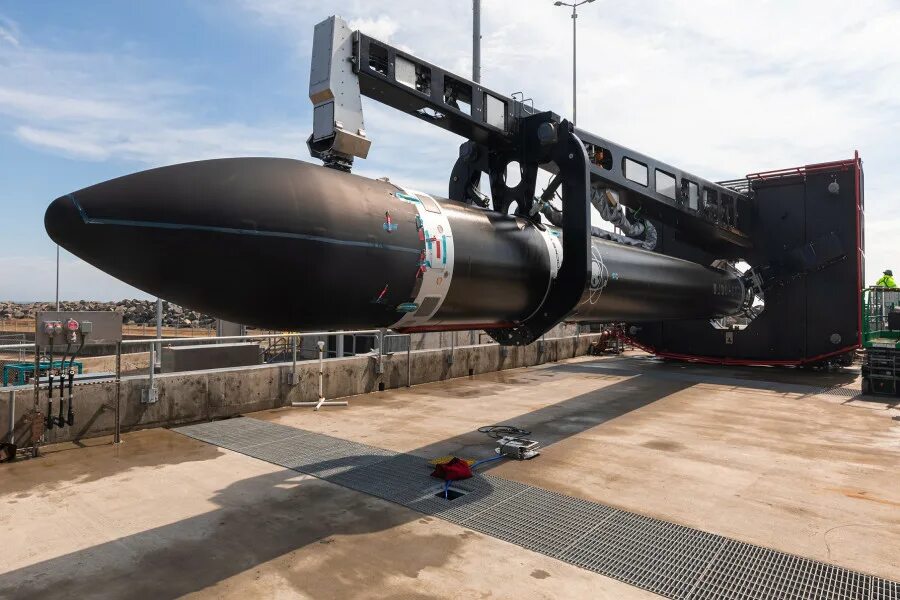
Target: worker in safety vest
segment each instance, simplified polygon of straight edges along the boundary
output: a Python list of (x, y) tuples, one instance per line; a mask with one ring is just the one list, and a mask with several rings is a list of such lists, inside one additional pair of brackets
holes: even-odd
[(883, 272), (883, 276), (877, 280), (875, 286), (879, 287), (896, 288), (897, 286), (893, 276), (892, 270), (888, 269)]

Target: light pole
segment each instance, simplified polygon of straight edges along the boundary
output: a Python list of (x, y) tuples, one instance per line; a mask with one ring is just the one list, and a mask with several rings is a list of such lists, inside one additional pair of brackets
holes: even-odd
[(60, 259), (60, 249), (58, 243), (56, 246), (56, 289), (55, 296), (56, 312), (60, 312), (59, 293), (59, 275), (60, 267), (59, 263)]
[(572, 124), (576, 125), (577, 109), (576, 78), (576, 59), (577, 55), (576, 44), (576, 39), (577, 7), (587, 3), (593, 2), (595, 0), (582, 0), (571, 3), (563, 2), (558, 0), (553, 4), (556, 6), (572, 7), (573, 40), (573, 105)]
[(473, 81), (480, 84), (481, 64), (481, 53), (480, 49), (481, 35), (481, 0), (473, 0)]

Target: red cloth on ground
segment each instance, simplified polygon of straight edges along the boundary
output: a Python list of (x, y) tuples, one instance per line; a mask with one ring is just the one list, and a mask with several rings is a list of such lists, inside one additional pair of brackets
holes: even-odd
[(455, 457), (446, 463), (436, 465), (434, 470), (430, 476), (447, 481), (466, 479), (472, 477), (472, 472), (470, 467), (467, 462)]

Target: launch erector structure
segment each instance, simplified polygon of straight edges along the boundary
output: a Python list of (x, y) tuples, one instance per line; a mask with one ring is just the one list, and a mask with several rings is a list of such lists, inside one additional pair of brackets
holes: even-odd
[[(57, 199), (46, 212), (46, 228), (55, 242), (96, 266), (149, 292), (239, 323), (296, 330), (386, 326), (403, 332), (483, 328), (502, 344), (529, 344), (560, 321), (621, 323), (635, 341), (662, 355), (715, 362), (797, 364), (842, 359), (859, 344), (858, 297), (863, 266), (861, 160), (855, 159), (753, 175), (732, 182), (711, 182), (575, 127), (554, 112), (537, 110), (523, 97), (502, 95), (347, 27), (341, 19), (332, 16), (316, 26), (310, 82), (314, 125), (308, 148), (324, 167), (287, 159), (253, 158), (209, 160), (154, 169), (92, 186)], [(366, 157), (371, 143), (363, 126), (363, 95), (467, 138), (450, 176), (447, 199), (351, 174), (353, 159)], [(618, 229), (611, 233), (591, 226), (591, 204)], [(535, 189), (539, 168), (553, 175), (544, 191)], [(508, 165), (518, 165), (520, 181), (507, 185)], [(483, 172), (490, 178), (490, 199), (477, 187)], [(561, 208), (551, 203), (560, 194)]]

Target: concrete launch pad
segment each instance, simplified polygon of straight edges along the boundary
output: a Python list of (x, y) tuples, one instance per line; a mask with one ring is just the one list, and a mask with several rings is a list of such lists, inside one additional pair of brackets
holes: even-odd
[[(900, 479), (900, 409), (891, 404), (857, 399), (853, 373), (823, 374), (784, 369), (716, 368), (631, 357), (589, 358), (452, 380), (354, 397), (349, 408), (315, 412), (301, 409), (278, 409), (248, 416), (387, 450), (429, 458), (450, 454), (476, 459), (492, 455), (493, 442), (475, 428), (500, 422), (526, 428), (545, 445), (543, 455), (529, 462), (491, 462), (486, 472), (497, 477), (886, 579), (900, 580)], [(119, 448), (98, 437), (80, 449), (67, 444), (46, 448), (43, 458), (0, 466), (0, 539), (7, 541), (0, 567), (0, 597), (81, 597), (266, 596), (316, 598), (579, 598), (652, 598), (654, 594), (456, 524), (168, 430), (149, 430), (126, 435)], [(897, 587), (884, 587), (876, 596), (870, 588), (863, 597), (897, 598)]]

